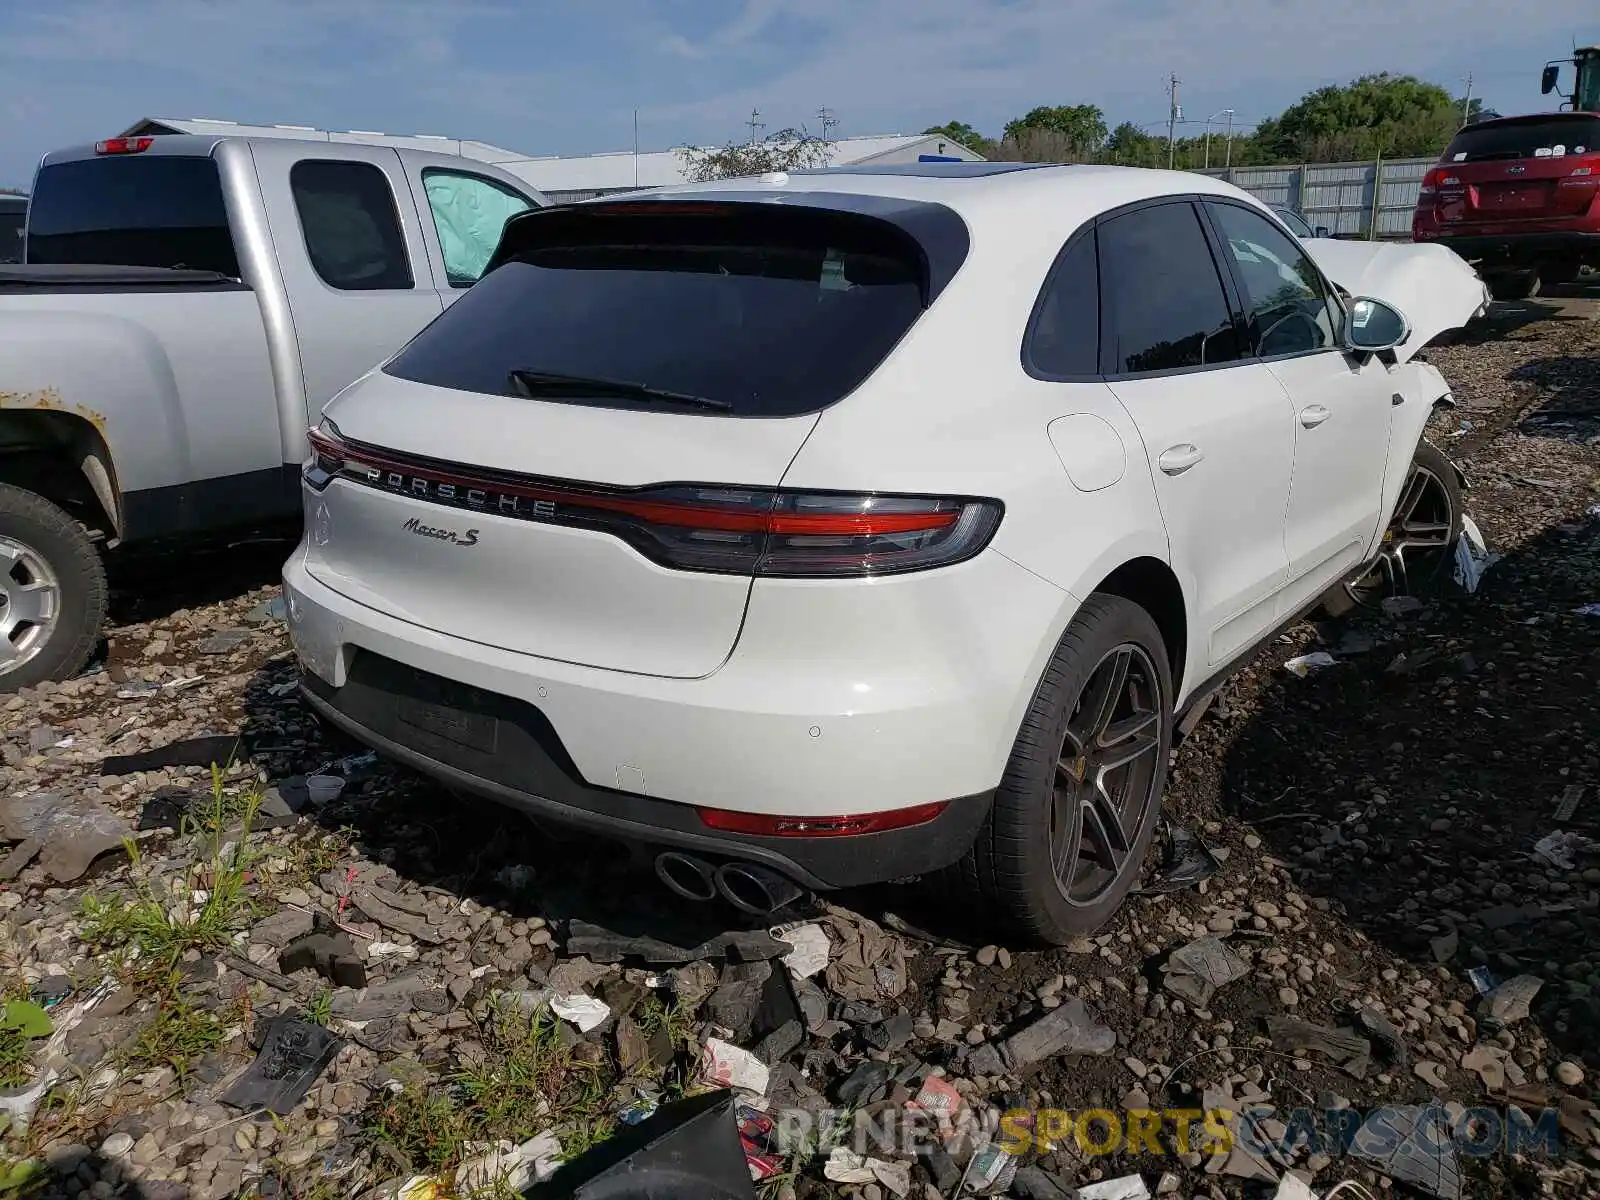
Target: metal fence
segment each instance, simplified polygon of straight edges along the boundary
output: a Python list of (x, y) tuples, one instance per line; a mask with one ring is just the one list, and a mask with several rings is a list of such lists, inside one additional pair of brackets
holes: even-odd
[(1333, 234), (1346, 237), (1410, 239), (1412, 215), (1423, 176), (1436, 159), (1408, 158), (1355, 163), (1311, 164), (1200, 170), (1196, 173), (1227, 179), (1267, 203), (1287, 206), (1302, 213), (1310, 225), (1326, 227)]

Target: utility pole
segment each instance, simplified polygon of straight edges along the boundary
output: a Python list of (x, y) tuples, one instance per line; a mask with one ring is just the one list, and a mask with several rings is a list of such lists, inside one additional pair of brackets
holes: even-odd
[(1204, 147), (1204, 168), (1209, 170), (1209, 143), (1211, 135), (1212, 125), (1216, 117), (1226, 114), (1229, 119), (1231, 128), (1231, 120), (1234, 110), (1230, 109), (1220, 110), (1207, 118)]
[(1473, 81), (1473, 77), (1470, 71), (1466, 78), (1466, 90), (1462, 114), (1462, 125), (1465, 126), (1468, 122), (1470, 116)]
[(821, 140), (825, 142), (829, 141), (830, 130), (836, 128), (839, 122), (834, 112), (831, 108), (824, 106), (817, 111), (816, 115), (821, 127)]
[(639, 147), (638, 124), (638, 111), (637, 106), (633, 111), (633, 150), (634, 184), (637, 188), (639, 179)]
[(750, 130), (749, 145), (755, 145), (757, 138), (757, 131), (766, 127), (759, 120), (760, 115), (759, 110), (753, 107), (750, 118), (746, 123)]
[(1233, 109), (1227, 110), (1226, 150), (1225, 161), (1225, 169), (1231, 169), (1231, 147), (1232, 139)]
[(1168, 155), (1168, 170), (1173, 169), (1175, 161), (1175, 125), (1180, 118), (1181, 112), (1179, 104), (1179, 87), (1181, 82), (1175, 74), (1170, 74), (1169, 79)]

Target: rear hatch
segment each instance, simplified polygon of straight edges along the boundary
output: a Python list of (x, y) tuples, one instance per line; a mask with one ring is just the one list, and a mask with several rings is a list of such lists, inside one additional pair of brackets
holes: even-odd
[(1430, 208), (1446, 233), (1453, 227), (1489, 224), (1512, 231), (1552, 223), (1554, 228), (1586, 215), (1600, 190), (1600, 116), (1586, 113), (1550, 113), (1488, 121), (1464, 128), (1455, 135), (1439, 163), (1425, 178), (1419, 204)]
[(329, 403), (307, 474), (308, 571), (353, 599), (417, 625), (505, 650), (654, 676), (700, 677), (717, 669), (737, 641), (753, 577), (771, 567), (780, 524), (819, 541), (862, 534), (861, 498), (789, 497), (775, 489), (823, 410), (857, 388), (911, 328), (930, 299), (928, 257), (913, 235), (890, 220), (828, 209), (733, 202), (662, 203), (639, 200), (538, 211), (512, 221), (493, 269), (394, 358)]

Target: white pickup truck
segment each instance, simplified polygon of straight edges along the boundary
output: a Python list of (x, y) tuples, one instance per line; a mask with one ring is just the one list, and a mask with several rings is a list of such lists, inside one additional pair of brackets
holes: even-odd
[(28, 205), (23, 263), (0, 272), (0, 692), (80, 671), (98, 641), (105, 608), (104, 552), (130, 543), (188, 536), (297, 516), (306, 429), (333, 394), (396, 351), (478, 278), (509, 216), (548, 201), (511, 174), (473, 159), (407, 149), (274, 138), (165, 135), (115, 138), (44, 157)]

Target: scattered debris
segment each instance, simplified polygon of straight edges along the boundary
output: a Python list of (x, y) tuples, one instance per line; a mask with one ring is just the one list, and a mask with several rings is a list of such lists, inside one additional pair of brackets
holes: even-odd
[(551, 1178), (523, 1191), (524, 1200), (601, 1200), (633, 1195), (695, 1198), (699, 1200), (754, 1200), (755, 1192), (735, 1116), (735, 1098), (728, 1092), (695, 1096), (662, 1106), (646, 1120), (619, 1128), (614, 1135), (561, 1166)]
[(797, 979), (807, 979), (824, 970), (828, 964), (831, 948), (831, 944), (824, 929), (818, 924), (808, 922), (800, 925), (775, 928), (770, 931), (772, 936), (789, 944), (793, 949), (783, 955), (782, 962)]
[(1248, 967), (1215, 935), (1206, 935), (1173, 952), (1164, 966), (1164, 986), (1199, 1007), (1207, 1006), (1217, 989), (1243, 978), (1249, 973)]
[(572, 1023), (582, 1032), (587, 1033), (599, 1027), (610, 1017), (610, 1007), (600, 1000), (581, 993), (570, 995), (556, 995), (551, 998), (550, 1007), (559, 1017)]
[(1145, 894), (1167, 894), (1197, 887), (1221, 869), (1221, 862), (1201, 838), (1186, 826), (1163, 816), (1161, 826), (1163, 832), (1164, 850), (1162, 860), (1150, 879), (1139, 890)]
[(574, 919), (569, 923), (566, 949), (568, 954), (587, 958), (597, 963), (613, 963), (632, 958), (659, 965), (684, 964), (703, 960), (731, 958), (744, 962), (774, 959), (791, 952), (793, 948), (789, 943), (776, 939), (764, 930), (723, 932), (694, 944), (680, 945), (670, 940), (670, 920), (664, 917), (648, 936), (618, 934), (590, 922)]
[(1313, 672), (1338, 665), (1340, 661), (1327, 651), (1317, 651), (1292, 658), (1284, 663), (1284, 668), (1303, 679)]
[(1078, 1200), (1151, 1200), (1151, 1195), (1141, 1175), (1136, 1174), (1089, 1184), (1079, 1188), (1077, 1192)]
[(1576, 784), (1569, 784), (1563, 790), (1559, 799), (1554, 819), (1559, 823), (1563, 823), (1572, 819), (1583, 796), (1585, 791), (1584, 785)]
[(122, 849), (133, 833), (128, 825), (89, 795), (40, 791), (25, 796), (0, 798), (0, 840), (37, 845), (37, 862), (51, 881), (65, 884), (81, 878), (99, 856)]
[(347, 781), (343, 776), (321, 774), (314, 774), (305, 778), (304, 785), (308, 801), (313, 807), (323, 807), (338, 799), (346, 787)]
[(1276, 1046), (1290, 1052), (1309, 1050), (1323, 1055), (1357, 1079), (1365, 1078), (1371, 1060), (1372, 1046), (1368, 1040), (1354, 1033), (1285, 1016), (1267, 1017), (1268, 1032)]
[(1470, 594), (1476, 592), (1483, 575), (1501, 557), (1488, 550), (1480, 529), (1470, 515), (1462, 515), (1462, 532), (1456, 541), (1454, 549), (1454, 581)]
[(757, 1095), (766, 1094), (769, 1077), (769, 1068), (748, 1051), (717, 1038), (706, 1038), (698, 1080), (708, 1086), (735, 1089)]
[(301, 935), (288, 943), (279, 954), (278, 969), (287, 977), (301, 970), (313, 970), (338, 987), (359, 989), (367, 986), (366, 970), (348, 935), (318, 915), (312, 931)]
[(1529, 1018), (1531, 1010), (1531, 1003), (1544, 984), (1538, 977), (1527, 975), (1518, 975), (1501, 983), (1483, 997), (1480, 1010), (1484, 1018), (1506, 1026)]
[(1379, 1011), (1370, 1006), (1363, 1006), (1357, 1013), (1357, 1022), (1369, 1034), (1383, 1052), (1386, 1060), (1400, 1067), (1409, 1066), (1410, 1053), (1403, 1035), (1398, 1027)]
[(1441, 1104), (1418, 1106), (1390, 1106), (1380, 1109), (1367, 1119), (1354, 1136), (1349, 1151), (1352, 1155), (1375, 1163), (1385, 1175), (1423, 1190), (1442, 1200), (1460, 1200), (1461, 1176), (1449, 1119)]
[(120, 775), (178, 767), (226, 767), (248, 758), (239, 735), (208, 735), (184, 740), (135, 754), (105, 757), (100, 766), (100, 775)]
[(521, 1193), (535, 1183), (549, 1179), (561, 1164), (562, 1148), (555, 1131), (547, 1131), (518, 1145), (508, 1140), (500, 1142), (488, 1152), (461, 1163), (454, 1172), (455, 1191), (463, 1195), (491, 1193), (499, 1186), (512, 1193)]
[(1536, 858), (1558, 869), (1569, 871), (1576, 870), (1575, 853), (1586, 848), (1591, 844), (1589, 839), (1580, 834), (1570, 831), (1556, 831), (1546, 835), (1535, 844), (1533, 852)]
[(858, 1154), (843, 1146), (834, 1146), (823, 1168), (826, 1179), (840, 1183), (880, 1184), (897, 1196), (904, 1197), (910, 1189), (909, 1164), (888, 1162)]
[(268, 1023), (262, 1035), (261, 1047), (253, 1063), (220, 1098), (221, 1102), (235, 1108), (253, 1111), (262, 1110), (283, 1116), (293, 1112), (312, 1085), (337, 1054), (344, 1042), (322, 1027), (291, 1014), (279, 1014)]
[(838, 950), (826, 969), (826, 982), (830, 991), (848, 1000), (871, 1001), (896, 998), (904, 991), (908, 981), (905, 949), (898, 938), (885, 932), (874, 922), (863, 916), (829, 905), (823, 922), (832, 933), (831, 940)]

